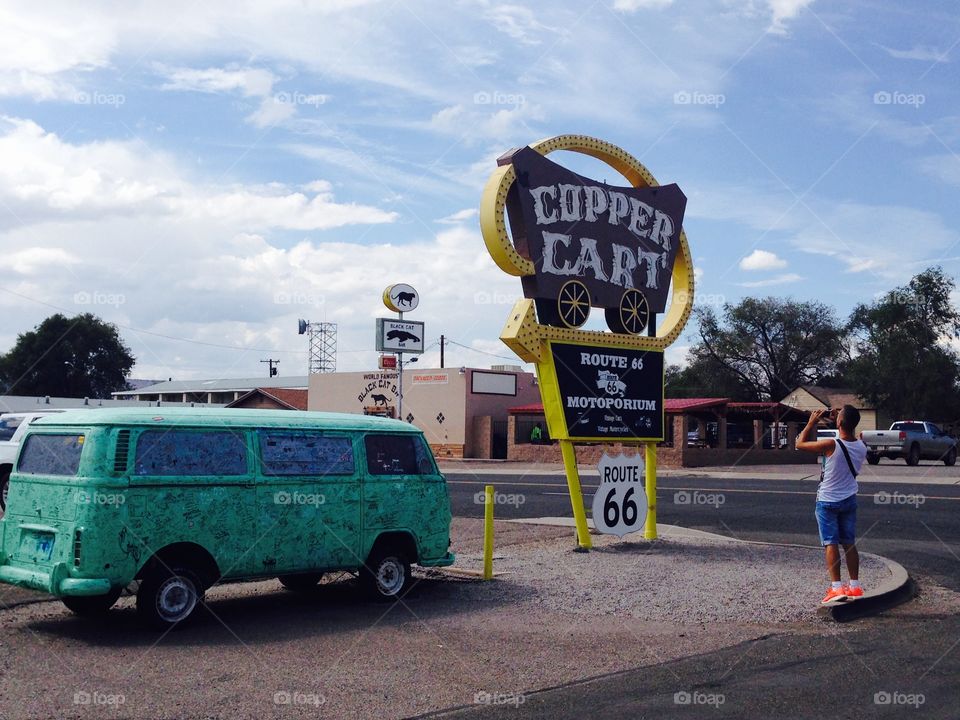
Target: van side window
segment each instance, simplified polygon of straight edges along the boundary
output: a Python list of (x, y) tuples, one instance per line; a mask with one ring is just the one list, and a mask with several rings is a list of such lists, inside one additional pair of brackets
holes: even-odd
[(264, 475), (273, 476), (303, 476), (352, 475), (355, 469), (352, 443), (349, 437), (324, 436), (318, 433), (294, 432), (277, 432), (260, 430), (258, 434)]
[(19, 460), (18, 471), (22, 473), (64, 476), (75, 476), (78, 472), (81, 454), (84, 444), (85, 435), (47, 434), (34, 434), (28, 436)]
[(371, 434), (365, 436), (365, 443), (368, 471), (372, 475), (384, 475), (417, 474), (417, 460), (414, 442), (415, 436), (408, 434), (391, 435), (387, 434)]
[(137, 441), (135, 464), (135, 474), (141, 476), (228, 476), (245, 475), (247, 471), (247, 452), (244, 434), (225, 431), (196, 432), (179, 430), (159, 429), (142, 432)]

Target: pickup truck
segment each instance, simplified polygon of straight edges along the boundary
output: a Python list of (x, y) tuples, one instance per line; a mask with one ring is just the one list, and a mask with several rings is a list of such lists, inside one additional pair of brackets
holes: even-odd
[(58, 411), (36, 411), (24, 413), (7, 413), (0, 415), (0, 509), (5, 511), (7, 502), (10, 475), (20, 442), (28, 427), (35, 419)]
[(861, 433), (861, 439), (868, 447), (867, 460), (871, 465), (876, 465), (882, 457), (893, 459), (903, 458), (908, 465), (915, 466), (921, 459), (942, 460), (946, 466), (955, 465), (957, 457), (957, 440), (945, 433), (933, 423), (922, 421), (899, 421), (892, 424), (888, 431), (865, 431)]

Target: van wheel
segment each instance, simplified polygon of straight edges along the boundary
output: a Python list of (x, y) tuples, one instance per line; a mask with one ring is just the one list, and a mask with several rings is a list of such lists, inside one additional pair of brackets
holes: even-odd
[(64, 605), (75, 614), (82, 616), (93, 616), (106, 613), (116, 602), (122, 593), (123, 587), (112, 589), (107, 594), (94, 596), (65, 596), (61, 598)]
[(203, 602), (204, 588), (198, 577), (189, 569), (181, 567), (170, 568), (159, 566), (150, 571), (141, 583), (137, 596), (137, 610), (142, 619), (148, 624), (158, 629), (168, 629), (182, 624), (192, 616), (197, 607)]
[(323, 577), (323, 573), (305, 573), (301, 574), (284, 575), (278, 577), (279, 582), (288, 590), (299, 592), (306, 592), (314, 589)]
[(867, 461), (870, 465), (877, 465), (881, 458), (877, 455), (868, 453), (866, 457)]
[(404, 555), (389, 549), (373, 552), (360, 572), (361, 583), (368, 595), (376, 599), (386, 601), (394, 600), (402, 596), (409, 587), (411, 578), (411, 565)]
[(955, 447), (949, 450), (943, 460), (945, 466), (953, 466), (956, 464), (957, 456), (957, 451)]
[(906, 458), (906, 463), (910, 466), (915, 466), (919, 464), (921, 454), (919, 445), (913, 444), (910, 449), (908, 454)]

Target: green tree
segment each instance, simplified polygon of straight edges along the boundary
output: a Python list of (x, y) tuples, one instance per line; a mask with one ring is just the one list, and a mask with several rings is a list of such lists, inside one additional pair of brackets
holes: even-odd
[(843, 370), (848, 384), (860, 395), (895, 419), (914, 417), (942, 421), (955, 420), (958, 416), (960, 372), (957, 354), (945, 345), (945, 340), (960, 336), (960, 313), (951, 302), (950, 296), (955, 287), (954, 280), (936, 266), (918, 274), (907, 285), (896, 288), (873, 303), (855, 306), (847, 326), (852, 340), (852, 357)]
[(738, 305), (724, 304), (720, 316), (710, 308), (696, 310), (700, 339), (691, 350), (691, 357), (700, 362), (712, 361), (737, 380), (745, 391), (764, 400), (779, 400), (800, 384), (815, 384), (825, 377), (834, 375), (839, 364), (846, 358), (843, 327), (831, 307), (815, 301), (800, 302), (787, 299), (769, 298), (745, 298)]
[(0, 359), (0, 380), (5, 394), (26, 395), (46, 395), (68, 397), (108, 397), (111, 392), (127, 388), (126, 380), (135, 361), (129, 349), (123, 343), (115, 326), (89, 313), (70, 318), (59, 314), (48, 317), (33, 330), (20, 334), (14, 347)]
[(754, 401), (759, 399), (756, 389), (749, 386), (739, 377), (708, 354), (699, 356), (693, 352), (688, 352), (686, 366), (668, 365), (665, 370), (665, 395), (671, 398), (686, 398), (723, 397), (738, 401)]

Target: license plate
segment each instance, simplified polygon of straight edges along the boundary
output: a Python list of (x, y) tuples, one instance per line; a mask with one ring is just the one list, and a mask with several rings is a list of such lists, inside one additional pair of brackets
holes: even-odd
[(52, 556), (55, 542), (55, 537), (53, 534), (33, 531), (26, 531), (22, 533), (18, 556), (18, 560), (29, 562), (49, 562)]

